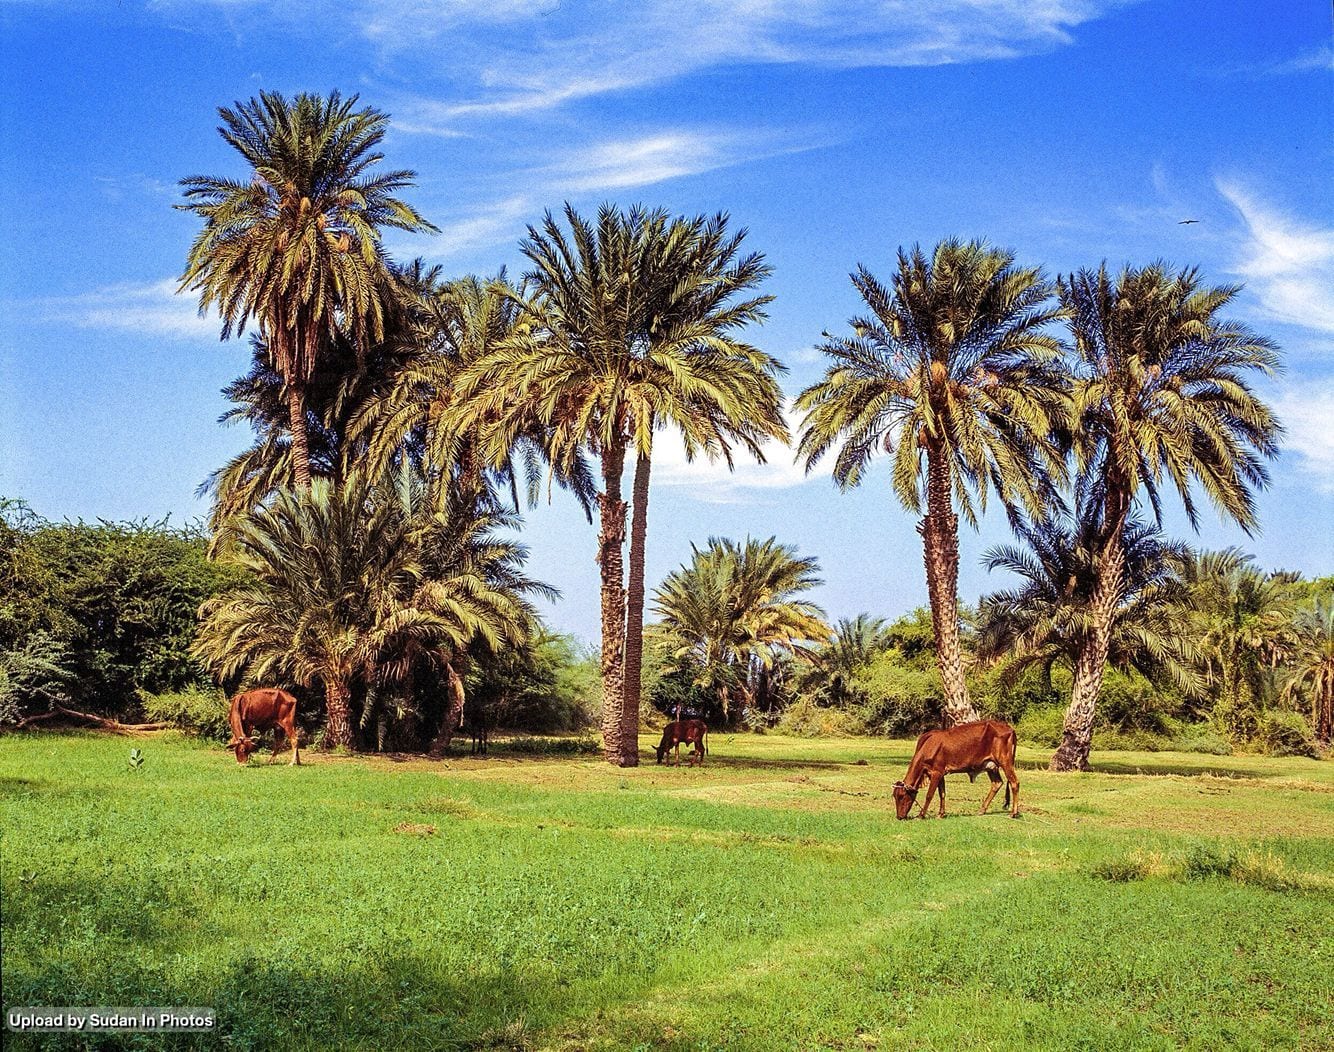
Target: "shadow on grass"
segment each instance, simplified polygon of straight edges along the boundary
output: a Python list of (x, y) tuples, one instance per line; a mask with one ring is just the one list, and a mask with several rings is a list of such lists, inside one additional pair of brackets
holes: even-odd
[(1146, 776), (1176, 775), (1192, 777), (1207, 776), (1222, 778), (1255, 779), (1280, 779), (1292, 777), (1289, 771), (1256, 769), (1231, 763), (1225, 758), (1201, 756), (1199, 760), (1193, 760), (1176, 758), (1148, 763), (1105, 758), (1105, 754), (1090, 763), (1089, 773), (1115, 775)]
[(533, 975), (507, 974), (446, 978), (438, 975), (438, 963), (410, 954), (357, 964), (347, 961), (332, 966), (314, 962), (243, 956), (186, 984), (174, 984), (150, 970), (125, 962), (81, 968), (66, 962), (31, 968), (21, 961), (6, 965), (3, 987), (5, 1005), (199, 1006), (216, 1008), (218, 1025), (215, 1032), (190, 1035), (116, 1034), (52, 1037), (4, 1033), (6, 1049), (50, 1048), (53, 1040), (65, 1047), (96, 1049), (131, 1048), (218, 1048), (221, 1043), (232, 1049), (331, 1048), (423, 1049), (529, 1049), (535, 1037), (527, 1022), (536, 1003), (554, 993)]

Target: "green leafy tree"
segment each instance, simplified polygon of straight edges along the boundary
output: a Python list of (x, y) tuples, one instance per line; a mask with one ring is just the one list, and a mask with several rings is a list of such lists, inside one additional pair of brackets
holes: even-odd
[(245, 181), (196, 175), (181, 181), (187, 203), (179, 206), (205, 221), (190, 250), (180, 289), (198, 292), (201, 315), (214, 308), (221, 319), (224, 340), (255, 320), (276, 373), (281, 377), (289, 418), (292, 483), (299, 489), (311, 485), (305, 395), (336, 337), (343, 335), (359, 352), (384, 336), (386, 314), (394, 308), (392, 284), (381, 244), (381, 230), (388, 227), (417, 232), (436, 229), (394, 194), (413, 183), (410, 171), (370, 172), (384, 157), (378, 150), (389, 123), (385, 114), (370, 107), (357, 109), (358, 96), (299, 94), (294, 100), (268, 91), (257, 98), (219, 110), (222, 138), (242, 155), (251, 172)]
[(1082, 271), (1058, 282), (1060, 297), (1068, 313), (1076, 357), (1074, 396), (1075, 452), (1080, 471), (1098, 480), (1097, 497), (1103, 503), (1096, 566), (1097, 582), (1089, 608), (1090, 643), (1077, 663), (1063, 739), (1051, 761), (1052, 770), (1086, 769), (1097, 702), (1112, 640), (1115, 612), (1124, 592), (1125, 565), (1124, 530), (1138, 498), (1145, 497), (1160, 520), (1164, 489), (1176, 490), (1193, 526), (1199, 519), (1193, 488), (1198, 487), (1220, 512), (1249, 532), (1256, 526), (1253, 491), (1268, 484), (1264, 459), (1276, 456), (1281, 429), (1269, 408), (1248, 385), (1248, 373), (1272, 374), (1279, 365), (1274, 345), (1242, 325), (1219, 316), (1239, 292), (1235, 286), (1206, 287), (1194, 268), (1173, 273), (1158, 263), (1140, 269), (1127, 268), (1114, 278), (1105, 268)]
[(852, 336), (827, 336), (821, 349), (831, 360), (823, 380), (804, 391), (796, 404), (805, 414), (799, 452), (808, 470), (837, 445), (832, 475), (843, 489), (860, 483), (874, 454), (882, 450), (892, 455), (892, 485), (904, 508), (923, 515), (920, 525), (934, 637), (944, 689), (946, 718), (953, 724), (978, 718), (967, 693), (958, 614), (958, 510), (974, 527), (992, 489), (1006, 506), (1040, 514), (1064, 473), (1063, 453), (1053, 434), (1068, 420), (1068, 381), (1057, 340), (1046, 329), (1062, 313), (1051, 301), (1052, 288), (1038, 269), (1015, 267), (1013, 254), (976, 242), (946, 240), (928, 256), (919, 248), (899, 252), (897, 269), (888, 288), (861, 266), (851, 280), (872, 313), (851, 320)]
[[(577, 459), (588, 452), (600, 461), (598, 560), (601, 578), (603, 737), (606, 759), (623, 767), (637, 764), (644, 583), (643, 562), (653, 443), (658, 430), (671, 429), (682, 435), (688, 456), (722, 456), (729, 464), (737, 444), (762, 461), (761, 441), (769, 437), (786, 439), (777, 381), (780, 363), (737, 338), (737, 330), (762, 319), (767, 297), (750, 295), (769, 270), (759, 254), (741, 254), (745, 231), (727, 232), (727, 216), (672, 218), (660, 210), (601, 208), (594, 224), (566, 206), (567, 233), (549, 213), (539, 229), (531, 226), (521, 249), (534, 266), (526, 275), (525, 323), (503, 349), (485, 356), (459, 380), (468, 418), (500, 420), (492, 432), (491, 461), (507, 456), (516, 439), (536, 427), (543, 433), (546, 453), (556, 471), (574, 474)], [(624, 557), (628, 505), (623, 496), (627, 455), (635, 459), (628, 587)]]

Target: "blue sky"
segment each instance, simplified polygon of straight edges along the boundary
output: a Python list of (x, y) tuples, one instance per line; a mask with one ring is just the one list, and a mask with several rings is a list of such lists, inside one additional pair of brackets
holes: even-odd
[[(184, 175), (244, 173), (216, 132), (216, 108), (265, 90), (355, 93), (393, 116), (387, 163), (420, 173), (410, 198), (442, 234), (386, 241), (396, 259), (420, 255), (454, 273), (520, 272), (523, 226), (566, 199), (589, 212), (602, 200), (663, 206), (679, 212), (727, 210), (773, 264), (771, 321), (751, 337), (790, 366), (784, 385), (793, 394), (820, 375), (816, 343), (859, 309), (846, 275), (858, 262), (885, 276), (900, 245), (980, 235), (1055, 273), (1108, 262), (1199, 264), (1210, 281), (1246, 283), (1234, 313), (1282, 345), (1288, 370), (1265, 388), (1290, 431), (1270, 489), (1260, 499), (1263, 533), (1251, 539), (1207, 514), (1199, 544), (1242, 544), (1266, 566), (1334, 573), (1334, 85), (1329, 8), (1323, 4), (1080, 0), (790, 0), (496, 1), (326, 0), (0, 0), (0, 164), (7, 193), (0, 224), (0, 495), (23, 498), (47, 518), (198, 518), (197, 484), (249, 439), (244, 431), (217, 426), (222, 386), (246, 367), (249, 350), (172, 293), (197, 221), (171, 208)], [(765, 467), (688, 467), (668, 440), (658, 449), (648, 551), (650, 581), (657, 581), (709, 536), (775, 535), (820, 559), (826, 583), (817, 597), (833, 616), (899, 613), (925, 601), (919, 538), (879, 469), (859, 490), (840, 496), (822, 472), (806, 480), (780, 448)], [(561, 494), (528, 515), (532, 571), (565, 592), (548, 619), (592, 641), (598, 635), (594, 531)], [(960, 590), (966, 599), (998, 584), (976, 565), (983, 549), (1007, 536), (994, 513), (979, 535), (964, 535)]]

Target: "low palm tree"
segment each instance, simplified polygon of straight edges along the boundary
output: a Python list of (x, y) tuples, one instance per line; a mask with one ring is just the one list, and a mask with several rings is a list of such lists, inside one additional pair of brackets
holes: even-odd
[(1193, 489), (1197, 486), (1221, 512), (1248, 532), (1256, 525), (1253, 492), (1269, 483), (1264, 460), (1276, 456), (1281, 428), (1267, 405), (1250, 389), (1248, 373), (1273, 374), (1279, 365), (1275, 346), (1243, 325), (1218, 317), (1238, 293), (1237, 286), (1204, 286), (1195, 268), (1172, 272), (1158, 263), (1140, 269), (1128, 268), (1113, 278), (1106, 269), (1080, 272), (1057, 282), (1062, 302), (1068, 312), (1076, 356), (1074, 396), (1075, 455), (1080, 471), (1098, 480), (1098, 496), (1103, 505), (1096, 567), (1098, 582), (1090, 602), (1090, 643), (1077, 665), (1062, 741), (1049, 766), (1055, 771), (1087, 768), (1094, 718), (1125, 573), (1124, 528), (1138, 499), (1145, 496), (1160, 521), (1164, 488), (1176, 490), (1193, 526), (1199, 521)]
[(1252, 557), (1232, 548), (1223, 551), (1204, 553), (1184, 563), (1184, 578), (1188, 590), (1184, 602), (1200, 655), (1200, 670), (1215, 699), (1214, 712), (1234, 734), (1248, 738), (1255, 731), (1258, 717), (1270, 694), (1280, 666), (1300, 643), (1293, 621), (1290, 574), (1266, 574), (1255, 567)]
[[(637, 732), (642, 638), (643, 562), (653, 440), (659, 430), (670, 427), (682, 435), (688, 456), (722, 456), (730, 464), (734, 445), (763, 460), (761, 442), (768, 437), (786, 439), (776, 376), (782, 365), (736, 337), (735, 331), (762, 318), (767, 297), (748, 295), (769, 272), (760, 255), (740, 253), (745, 232), (727, 233), (727, 216), (670, 219), (665, 212), (603, 206), (594, 225), (566, 205), (567, 234), (549, 213), (520, 246), (534, 267), (525, 276), (524, 321), (508, 344), (465, 370), (458, 380), (464, 422), (490, 421), (490, 458), (494, 464), (508, 455), (518, 437), (536, 430), (544, 435), (545, 452), (556, 472), (574, 473), (577, 458), (589, 453), (600, 461), (598, 560), (601, 578), (603, 736), (606, 759), (622, 767), (638, 764)], [(628, 505), (623, 496), (627, 456), (635, 457), (629, 588), (626, 583), (624, 551)]]
[(862, 266), (850, 277), (872, 314), (851, 319), (852, 336), (827, 336), (821, 349), (831, 360), (823, 380), (802, 392), (796, 406), (805, 412), (799, 454), (808, 470), (837, 445), (832, 475), (843, 489), (859, 484), (873, 456), (882, 450), (892, 456), (892, 486), (902, 505), (913, 513), (924, 513), (920, 526), (934, 636), (944, 688), (946, 717), (952, 724), (977, 719), (965, 685), (958, 615), (958, 510), (974, 527), (992, 489), (1008, 509), (1023, 509), (1040, 518), (1064, 474), (1064, 455), (1055, 434), (1068, 418), (1068, 380), (1060, 358), (1059, 343), (1046, 327), (1062, 313), (1051, 301), (1052, 287), (1037, 269), (1015, 267), (1013, 254), (976, 242), (946, 240), (928, 256), (918, 247), (899, 252), (897, 270), (888, 288)]
[(834, 627), (832, 636), (814, 652), (811, 663), (801, 675), (799, 684), (802, 689), (811, 693), (823, 704), (842, 706), (850, 704), (859, 698), (852, 681), (857, 671), (870, 663), (875, 656), (891, 645), (891, 637), (885, 620), (862, 613), (851, 619), (841, 618)]
[(391, 478), (372, 485), (367, 476), (354, 472), (338, 488), (319, 480), (308, 490), (280, 490), (254, 514), (229, 520), (225, 551), (250, 576), (250, 583), (205, 603), (195, 649), (198, 659), (222, 678), (323, 687), (327, 715), (326, 740), (331, 747), (352, 745), (353, 690), (403, 678), (414, 661), (432, 661), (446, 672), (453, 708), (461, 708), (458, 674), (451, 663), (479, 640), (494, 647), (523, 636), (534, 614), (522, 598), (521, 549), (493, 537), (492, 524), (462, 510), (454, 518), (410, 504)]
[(257, 98), (219, 110), (222, 138), (240, 153), (251, 171), (245, 180), (195, 175), (181, 181), (187, 202), (179, 207), (203, 218), (204, 226), (191, 247), (180, 288), (198, 293), (201, 315), (214, 308), (221, 318), (224, 340), (255, 321), (275, 372), (281, 377), (289, 422), (292, 484), (301, 489), (311, 485), (305, 395), (334, 341), (341, 334), (359, 353), (384, 336), (386, 318), (397, 302), (380, 238), (383, 227), (419, 232), (436, 229), (394, 194), (411, 185), (416, 173), (400, 170), (370, 174), (384, 156), (377, 150), (389, 125), (387, 115), (370, 107), (357, 108), (358, 96), (300, 94), (291, 100), (268, 91)]
[(1334, 599), (1316, 601), (1314, 606), (1301, 612), (1296, 623), (1297, 638), (1288, 662), (1289, 677), (1284, 689), (1285, 700), (1295, 703), (1305, 695), (1310, 699), (1311, 720), (1316, 740), (1328, 748), (1334, 736)]
[(655, 592), (655, 610), (673, 642), (673, 660), (694, 672), (697, 684), (714, 692), (726, 719), (735, 716), (734, 701), (753, 709), (766, 679), (782, 659), (795, 655), (810, 656), (819, 642), (829, 637), (829, 628), (818, 605), (797, 597), (820, 583), (815, 558), (797, 556), (794, 548), (778, 544), (773, 537), (760, 542), (749, 538), (742, 545), (725, 539), (711, 539), (706, 549), (693, 549), (692, 562), (669, 575)]

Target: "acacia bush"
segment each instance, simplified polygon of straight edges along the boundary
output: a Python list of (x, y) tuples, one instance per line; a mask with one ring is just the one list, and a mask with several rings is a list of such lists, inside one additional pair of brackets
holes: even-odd
[(1259, 716), (1255, 742), (1266, 754), (1273, 756), (1303, 756), (1317, 758), (1320, 754), (1309, 723), (1300, 713), (1281, 710), (1271, 710)]
[(230, 738), (231, 732), (228, 720), (229, 700), (222, 691), (210, 687), (192, 686), (182, 690), (156, 694), (141, 692), (140, 698), (145, 717), (151, 722), (168, 722), (186, 733), (212, 741), (225, 742)]

